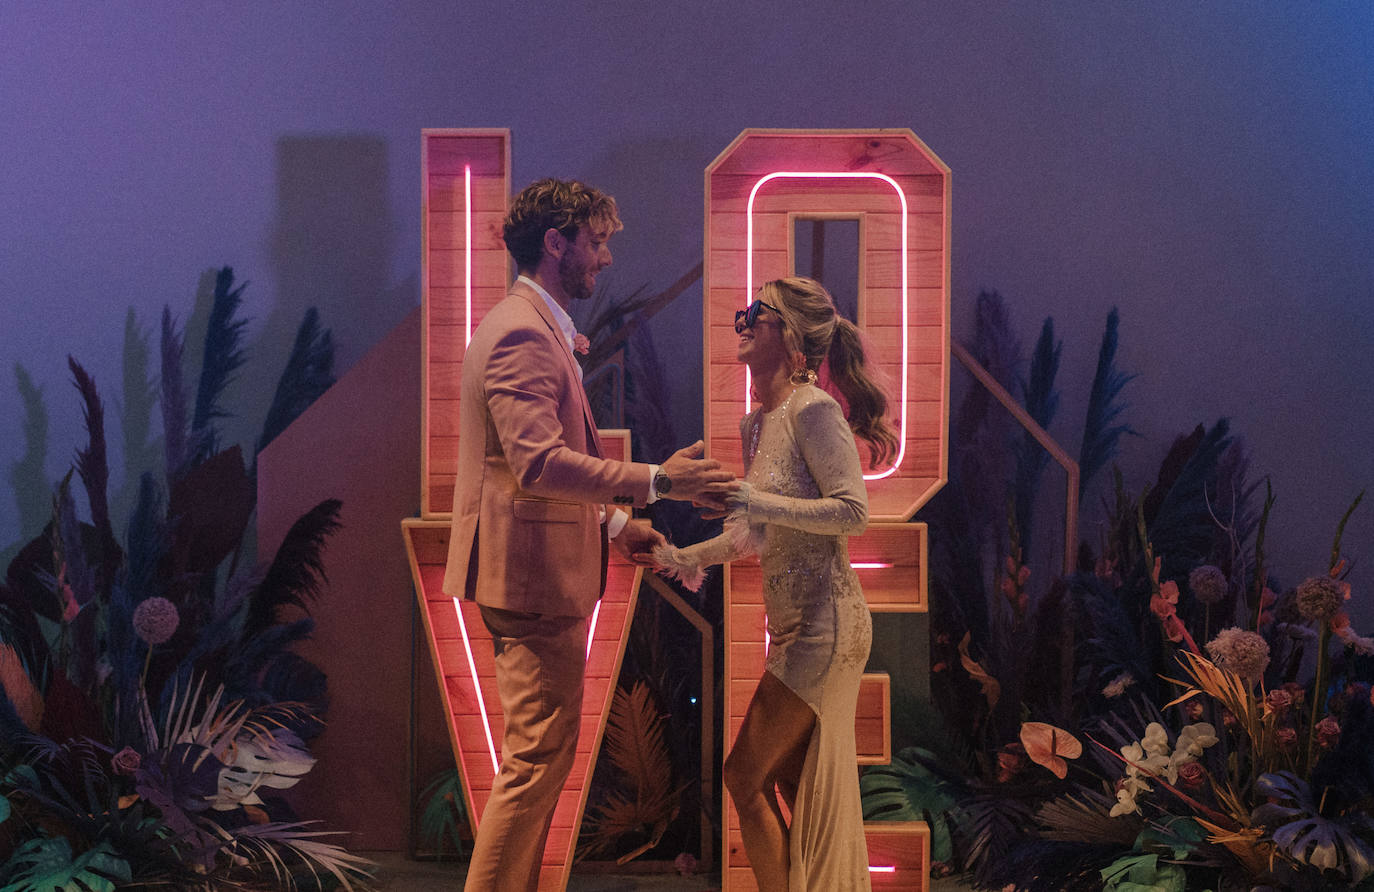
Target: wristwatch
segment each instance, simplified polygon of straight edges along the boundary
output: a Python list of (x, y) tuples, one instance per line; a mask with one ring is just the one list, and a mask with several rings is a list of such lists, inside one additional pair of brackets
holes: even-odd
[(663, 497), (671, 491), (672, 487), (672, 481), (668, 474), (660, 469), (655, 475), (653, 479), (653, 485), (656, 496)]

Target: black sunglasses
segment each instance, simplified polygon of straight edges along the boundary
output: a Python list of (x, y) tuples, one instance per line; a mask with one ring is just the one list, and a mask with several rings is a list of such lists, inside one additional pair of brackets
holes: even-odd
[(753, 300), (746, 309), (736, 311), (734, 319), (734, 327), (737, 334), (741, 334), (747, 329), (752, 329), (758, 320), (761, 309), (767, 309), (781, 316), (780, 312), (774, 307), (759, 300)]

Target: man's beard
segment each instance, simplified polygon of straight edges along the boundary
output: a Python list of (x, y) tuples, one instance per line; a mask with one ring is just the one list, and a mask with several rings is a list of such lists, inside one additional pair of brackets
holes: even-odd
[(587, 267), (572, 264), (572, 254), (565, 254), (560, 260), (558, 271), (560, 284), (565, 295), (572, 301), (586, 300), (592, 296), (592, 291), (586, 282)]

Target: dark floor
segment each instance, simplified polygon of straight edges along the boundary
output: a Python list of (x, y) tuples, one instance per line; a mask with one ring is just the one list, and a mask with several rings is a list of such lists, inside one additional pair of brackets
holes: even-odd
[[(363, 853), (377, 863), (377, 888), (383, 892), (451, 892), (461, 889), (466, 864), (447, 862), (439, 863), (410, 861), (401, 853)], [(676, 874), (612, 874), (600, 871), (586, 872), (575, 868), (568, 886), (568, 892), (640, 892), (645, 889), (660, 892), (710, 892), (719, 888), (719, 878), (712, 874), (683, 877)], [(956, 878), (932, 880), (929, 892), (959, 892), (968, 888)]]

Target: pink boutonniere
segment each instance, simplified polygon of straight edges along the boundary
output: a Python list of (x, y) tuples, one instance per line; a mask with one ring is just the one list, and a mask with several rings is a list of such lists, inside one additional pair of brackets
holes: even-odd
[(573, 351), (579, 354), (588, 355), (590, 348), (590, 341), (585, 335), (579, 332), (574, 335), (573, 342)]

